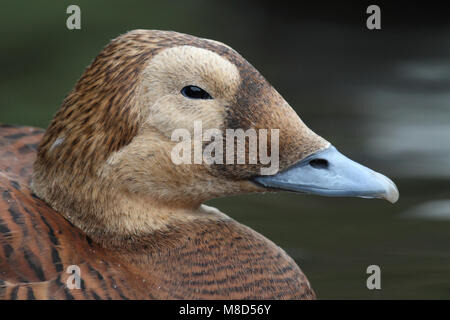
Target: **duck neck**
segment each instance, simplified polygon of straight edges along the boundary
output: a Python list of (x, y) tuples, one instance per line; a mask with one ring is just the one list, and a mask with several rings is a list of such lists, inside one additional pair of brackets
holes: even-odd
[[(140, 247), (150, 248), (158, 245), (160, 236), (173, 231), (173, 229), (193, 222), (227, 220), (227, 216), (216, 209), (205, 205), (200, 201), (169, 201), (156, 199), (150, 195), (145, 197), (109, 186), (101, 187), (87, 184), (76, 187), (77, 192), (65, 192), (61, 190), (51, 190), (47, 187), (33, 188), (38, 196), (46, 201), (57, 211), (96, 242), (106, 248), (115, 249), (136, 250)], [(104, 186), (108, 184), (100, 184)]]

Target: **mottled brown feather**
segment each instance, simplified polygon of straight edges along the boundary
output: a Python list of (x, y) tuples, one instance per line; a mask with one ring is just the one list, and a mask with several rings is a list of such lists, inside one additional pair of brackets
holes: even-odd
[[(0, 251), (0, 299), (310, 299), (315, 297), (306, 278), (292, 259), (280, 248), (256, 232), (232, 220), (228, 220), (186, 225), (174, 225), (169, 230), (127, 243), (122, 243), (121, 247), (106, 249), (93, 242), (89, 237), (31, 193), (29, 186), (32, 164), (36, 155), (36, 145), (42, 137), (43, 130), (37, 128), (0, 126), (0, 137), (1, 152), (0, 161)], [(81, 268), (82, 288), (69, 290), (65, 285), (69, 275), (66, 271), (70, 265), (77, 265)]]

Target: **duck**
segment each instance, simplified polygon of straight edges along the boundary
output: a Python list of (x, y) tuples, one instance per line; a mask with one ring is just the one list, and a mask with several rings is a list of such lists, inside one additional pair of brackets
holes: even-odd
[[(86, 69), (57, 112), (46, 130), (32, 127), (5, 125), (0, 126), (0, 299), (315, 299), (316, 295), (307, 278), (295, 261), (281, 248), (265, 237), (204, 202), (213, 198), (252, 193), (287, 191), (328, 196), (348, 196), (385, 199), (393, 203), (399, 198), (398, 189), (389, 178), (347, 158), (326, 140), (309, 129), (293, 109), (259, 72), (236, 51), (223, 43), (177, 32), (139, 29), (122, 34), (108, 43)], [(278, 171), (261, 175), (264, 163), (173, 163), (171, 155), (177, 142), (172, 139), (173, 130), (181, 128), (192, 134), (195, 121), (201, 121), (204, 129), (278, 130)], [(245, 155), (251, 151), (246, 144)], [(275, 140), (267, 138), (271, 145)]]

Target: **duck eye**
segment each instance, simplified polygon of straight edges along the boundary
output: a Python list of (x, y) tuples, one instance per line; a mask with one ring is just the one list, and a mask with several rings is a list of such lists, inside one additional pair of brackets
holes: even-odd
[(186, 97), (188, 98), (195, 99), (212, 99), (212, 98), (209, 94), (209, 93), (199, 87), (191, 85), (185, 87), (181, 90), (181, 94)]

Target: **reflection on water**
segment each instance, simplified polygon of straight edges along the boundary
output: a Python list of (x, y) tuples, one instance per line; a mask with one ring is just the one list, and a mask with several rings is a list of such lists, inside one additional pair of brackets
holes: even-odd
[(446, 199), (444, 200), (434, 200), (419, 204), (408, 210), (400, 215), (400, 217), (411, 219), (422, 219), (438, 221), (450, 221), (450, 199)]
[(390, 159), (390, 169), (396, 176), (415, 177), (445, 177), (450, 178), (450, 87), (448, 91), (428, 92), (423, 92), (376, 90), (365, 94), (364, 98), (368, 107), (366, 111), (367, 116), (371, 118), (368, 128), (367, 146), (365, 149), (367, 153), (380, 161), (384, 159)]
[[(38, 4), (29, 3), (26, 11), (9, 4), (3, 8), (2, 30), (7, 31), (0, 44), (0, 60), (3, 64), (0, 79), (0, 122), (46, 126), (62, 100), (86, 66), (109, 39), (128, 30), (138, 28), (176, 30), (222, 41), (234, 47), (254, 64), (289, 102), (311, 128), (332, 142), (342, 152), (355, 160), (391, 177), (399, 186), (400, 200), (394, 205), (377, 200), (324, 198), (286, 193), (242, 196), (209, 202), (234, 218), (252, 227), (283, 247), (303, 268), (320, 298), (450, 298), (450, 222), (448, 216), (450, 193), (450, 35), (448, 26), (424, 28), (386, 28), (372, 34), (359, 25), (335, 24), (331, 21), (318, 21), (280, 6), (273, 8), (266, 2), (248, 4), (240, 3), (242, 10), (234, 10), (236, 4), (201, 2), (202, 10), (169, 2), (149, 2), (139, 6), (110, 5), (81, 4), (84, 14), (82, 30), (68, 33), (58, 12), (65, 12), (64, 5), (44, 9)], [(380, 265), (382, 274), (382, 291), (369, 291), (366, 287), (366, 267), (373, 264)], [(31, 19), (39, 19), (30, 30)], [(327, 17), (338, 17), (334, 12)]]

